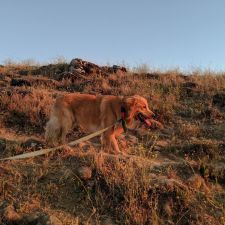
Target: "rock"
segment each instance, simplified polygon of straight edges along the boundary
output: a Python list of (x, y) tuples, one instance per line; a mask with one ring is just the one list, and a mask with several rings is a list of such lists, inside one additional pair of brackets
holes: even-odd
[(27, 70), (19, 70), (18, 73), (20, 75), (24, 75), (24, 76), (28, 75), (29, 71)]
[(63, 225), (63, 223), (56, 217), (52, 215), (49, 217), (49, 220), (47, 224), (52, 225)]
[(72, 59), (70, 63), (70, 67), (78, 68), (82, 67), (82, 60), (78, 58), (74, 58), (76, 59)]
[(216, 143), (205, 140), (197, 140), (190, 143), (188, 143), (183, 146), (182, 149), (183, 154), (184, 154), (192, 158), (203, 158), (207, 157), (208, 158), (213, 159), (217, 157), (218, 157), (219, 151), (218, 144)]
[(42, 66), (37, 68), (37, 69), (32, 70), (31, 73), (33, 75), (41, 75), (49, 77), (55, 79), (57, 78), (59, 74), (66, 72), (68, 72), (69, 68), (69, 64), (65, 63), (58, 63), (56, 64), (50, 64), (46, 66)]
[(157, 141), (154, 147), (154, 148), (155, 151), (159, 151), (166, 148), (167, 146), (168, 148), (169, 142), (164, 140), (159, 140), (161, 141)]
[(213, 105), (216, 105), (220, 107), (224, 107), (225, 105), (225, 93), (219, 93), (213, 96), (213, 100), (212, 101)]
[(191, 82), (188, 82), (184, 83), (181, 85), (182, 95), (185, 96), (189, 97), (193, 97), (195, 91), (194, 90), (198, 87), (197, 83)]
[(13, 78), (11, 81), (11, 86), (33, 86), (30, 84), (32, 83), (28, 81), (20, 78)]
[(89, 142), (82, 142), (80, 143), (79, 144), (79, 148), (83, 150), (82, 151), (86, 152), (91, 149), (91, 143)]
[(159, 80), (160, 76), (159, 74), (155, 73), (147, 73), (146, 76), (148, 79), (154, 79), (152, 80), (156, 79), (154, 80)]
[(94, 73), (99, 74), (101, 70), (101, 68), (97, 65), (83, 60), (78, 58), (74, 58), (76, 59), (72, 59), (69, 66), (69, 71), (73, 73), (76, 72), (74, 73), (85, 74), (90, 74)]
[(129, 143), (133, 145), (137, 144), (138, 142), (138, 138), (136, 136), (132, 135), (127, 135), (126, 137)]
[(115, 224), (111, 218), (107, 216), (103, 218), (101, 222), (101, 225), (115, 225)]
[(173, 214), (173, 203), (172, 199), (167, 200), (164, 204), (163, 207), (163, 208), (166, 213), (168, 216), (172, 216)]
[(52, 215), (48, 215), (44, 213), (36, 213), (28, 215), (27, 216), (26, 214), (22, 220), (23, 223), (20, 224), (27, 224), (44, 225), (63, 225), (63, 223), (56, 217)]
[(74, 68), (72, 72), (75, 72), (80, 74), (84, 74), (86, 72), (81, 68), (75, 68), (75, 70)]
[(11, 223), (12, 222), (17, 222), (21, 221), (22, 217), (21, 215), (16, 212), (14, 206), (10, 205), (8, 205), (4, 210), (4, 211), (3, 215), (6, 220)]
[(113, 72), (116, 73), (119, 71), (122, 72), (127, 72), (127, 69), (124, 67), (119, 66), (117, 65), (113, 65), (112, 68)]
[(39, 214), (28, 214), (30, 215), (26, 215), (22, 218), (24, 219), (22, 220), (24, 224), (37, 224), (40, 216)]
[(0, 139), (0, 152), (3, 152), (6, 148), (6, 140), (4, 139)]
[(39, 149), (43, 147), (43, 143), (41, 141), (34, 139), (31, 138), (31, 139), (26, 140), (25, 142), (21, 144), (21, 147), (26, 148)]
[(156, 142), (156, 146), (158, 146), (162, 148), (166, 148), (169, 144), (169, 142), (164, 140), (161, 140)]
[(188, 181), (188, 183), (192, 188), (200, 190), (205, 192), (209, 192), (209, 189), (206, 184), (205, 181), (200, 175), (196, 174), (192, 176), (188, 179), (187, 183)]
[(127, 69), (124, 67), (116, 65), (114, 65), (111, 67), (109, 67), (105, 66), (101, 67), (93, 63), (88, 62), (78, 58), (74, 58), (76, 59), (72, 59), (69, 66), (69, 70), (71, 73), (86, 74), (84, 75), (95, 74), (100, 74), (115, 73), (119, 72), (123, 73), (127, 72)]
[(190, 77), (189, 75), (185, 75), (181, 74), (178, 76), (186, 81), (187, 81), (191, 78)]
[(197, 86), (197, 84), (193, 82), (185, 82), (187, 83), (183, 83), (182, 86), (184, 88), (190, 88), (190, 89), (198, 87)]
[(83, 167), (78, 168), (78, 174), (80, 178), (84, 180), (88, 180), (91, 179), (92, 175), (92, 169), (91, 168), (86, 166), (81, 166)]

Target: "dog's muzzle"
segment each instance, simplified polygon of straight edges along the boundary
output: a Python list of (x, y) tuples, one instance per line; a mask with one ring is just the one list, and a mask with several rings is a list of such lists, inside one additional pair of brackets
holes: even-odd
[(149, 118), (146, 118), (143, 114), (139, 112), (136, 116), (135, 119), (140, 121), (140, 122), (145, 124), (149, 127), (151, 127), (152, 124), (151, 123), (148, 119)]

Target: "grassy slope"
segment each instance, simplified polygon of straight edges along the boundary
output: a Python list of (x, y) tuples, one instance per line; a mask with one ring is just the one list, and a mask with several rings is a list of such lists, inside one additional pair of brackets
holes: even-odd
[[(124, 159), (99, 154), (98, 139), (81, 145), (73, 149), (65, 149), (51, 155), (21, 161), (0, 163), (0, 212), (2, 223), (9, 223), (9, 221), (28, 221), (27, 216), (32, 220), (32, 216), (45, 214), (57, 216), (64, 224), (191, 224), (225, 224), (225, 191), (224, 187), (225, 173), (225, 113), (224, 108), (211, 104), (214, 94), (225, 92), (225, 75), (216, 75), (209, 73), (201, 74), (197, 72), (188, 77), (176, 71), (149, 73), (109, 73), (99, 74), (94, 72), (78, 77), (58, 81), (58, 75), (68, 69), (68, 64), (59, 64), (43, 69), (22, 65), (13, 65), (0, 68), (0, 158), (45, 147), (44, 138), (44, 126), (49, 116), (51, 105), (57, 95), (70, 91), (78, 91), (86, 93), (95, 93), (121, 95), (129, 95), (138, 94), (148, 98), (150, 106), (156, 113), (159, 120), (165, 125), (165, 130), (158, 132), (146, 132), (140, 129), (137, 133), (131, 132), (126, 137), (127, 145), (122, 137), (119, 145), (132, 156)], [(92, 169), (92, 178), (87, 180), (80, 178), (78, 171), (81, 166), (86, 166)], [(23, 87), (11, 86), (12, 79), (22, 79), (26, 81)], [(5, 211), (4, 205), (11, 205), (15, 208), (14, 215), (10, 217)], [(81, 132), (75, 131), (67, 137), (71, 140), (83, 135)], [(32, 145), (28, 142), (31, 137), (38, 143)]]

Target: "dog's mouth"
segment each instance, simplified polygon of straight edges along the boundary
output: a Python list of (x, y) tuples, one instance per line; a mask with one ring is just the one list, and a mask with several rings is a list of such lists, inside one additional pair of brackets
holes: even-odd
[(156, 119), (150, 118), (149, 118), (144, 115), (140, 112), (139, 111), (135, 117), (135, 119), (140, 121), (140, 122), (144, 124), (149, 128), (154, 129), (152, 130), (157, 129), (163, 129), (164, 125), (163, 127), (163, 124), (158, 121), (154, 120)]
[(152, 124), (151, 123), (149, 120), (150, 119), (145, 116), (140, 112), (138, 112), (135, 118), (135, 119), (141, 121), (139, 122), (143, 123), (149, 127), (151, 127)]

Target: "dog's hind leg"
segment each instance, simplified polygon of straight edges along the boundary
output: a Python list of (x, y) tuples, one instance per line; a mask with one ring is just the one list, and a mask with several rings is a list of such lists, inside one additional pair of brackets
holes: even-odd
[(61, 125), (59, 119), (55, 116), (51, 116), (51, 117), (46, 126), (45, 137), (46, 141), (51, 145), (55, 145), (58, 140), (59, 135), (60, 137), (61, 131)]
[(74, 122), (74, 120), (73, 116), (69, 110), (65, 109), (64, 111), (63, 109), (63, 116), (61, 118), (61, 132), (59, 138), (60, 143), (62, 144), (66, 143), (66, 137), (67, 133), (71, 130)]

